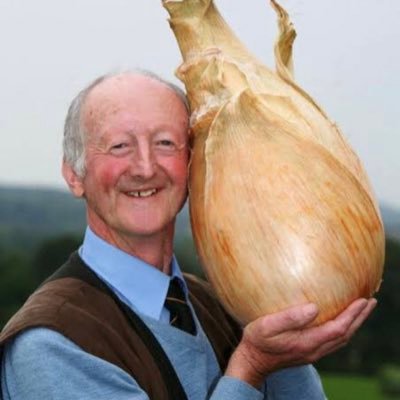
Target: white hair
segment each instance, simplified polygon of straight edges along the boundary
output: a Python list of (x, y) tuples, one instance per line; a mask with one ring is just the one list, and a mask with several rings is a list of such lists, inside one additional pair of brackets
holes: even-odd
[(141, 69), (133, 69), (128, 71), (110, 73), (101, 76), (96, 79), (80, 92), (72, 101), (68, 110), (64, 126), (63, 149), (63, 155), (65, 162), (69, 164), (78, 176), (83, 177), (85, 173), (85, 138), (86, 134), (82, 122), (82, 111), (84, 103), (91, 90), (104, 81), (113, 77), (126, 74), (136, 74), (149, 77), (166, 85), (174, 91), (182, 101), (189, 113), (189, 105), (184, 91), (174, 84), (164, 79), (158, 75), (150, 71)]

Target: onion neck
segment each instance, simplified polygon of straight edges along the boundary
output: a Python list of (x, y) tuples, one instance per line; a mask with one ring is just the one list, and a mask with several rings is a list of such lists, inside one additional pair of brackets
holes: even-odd
[(164, 0), (163, 4), (170, 15), (170, 24), (179, 46), (183, 59), (183, 63), (177, 71), (177, 76), (185, 85), (191, 109), (191, 124), (195, 135), (208, 130), (209, 126), (215, 115), (222, 105), (236, 94), (248, 86), (246, 73), (242, 72), (247, 69), (249, 65), (257, 65), (258, 61), (248, 51), (240, 41), (222, 17), (212, 0)]
[(170, 25), (175, 35), (184, 61), (188, 61), (191, 57), (196, 57), (211, 49), (216, 48), (225, 54), (231, 57), (238, 58), (251, 57), (244, 45), (240, 41), (222, 17), (214, 4), (212, 0), (164, 0), (163, 4), (170, 15)]

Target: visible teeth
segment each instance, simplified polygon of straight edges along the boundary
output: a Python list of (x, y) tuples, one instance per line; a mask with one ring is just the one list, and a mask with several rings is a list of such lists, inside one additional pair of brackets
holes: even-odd
[(148, 197), (156, 193), (156, 189), (149, 189), (151, 190), (141, 191), (134, 191), (127, 193), (130, 195), (134, 197)]

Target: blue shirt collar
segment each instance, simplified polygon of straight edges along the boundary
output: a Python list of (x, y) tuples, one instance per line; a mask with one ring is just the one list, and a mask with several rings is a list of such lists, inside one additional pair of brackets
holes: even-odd
[(83, 243), (78, 252), (83, 260), (119, 297), (123, 301), (129, 306), (139, 312), (156, 320), (160, 320), (164, 305), (165, 300), (169, 285), (170, 279), (178, 276), (187, 297), (187, 287), (176, 259), (174, 255), (171, 262), (171, 276), (164, 273), (144, 261), (121, 250), (108, 243), (95, 234), (89, 227), (87, 227)]

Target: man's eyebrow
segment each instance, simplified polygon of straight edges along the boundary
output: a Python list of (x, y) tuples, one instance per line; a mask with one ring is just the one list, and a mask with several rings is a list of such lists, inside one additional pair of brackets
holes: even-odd
[(129, 135), (131, 136), (135, 134), (135, 130), (133, 128), (129, 128), (131, 129), (118, 131), (112, 133), (111, 134), (109, 130), (107, 130), (101, 134), (97, 135), (100, 140), (104, 140), (111, 139), (117, 135)]

